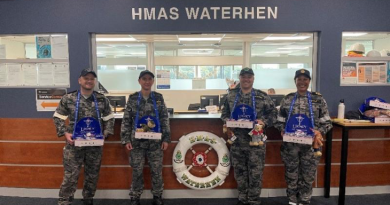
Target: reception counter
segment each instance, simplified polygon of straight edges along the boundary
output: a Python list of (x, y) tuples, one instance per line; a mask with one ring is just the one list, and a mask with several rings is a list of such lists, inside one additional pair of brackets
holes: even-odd
[[(64, 145), (64, 139), (57, 138), (54, 125), (52, 119), (21, 119), (1, 118), (0, 123), (0, 187), (46, 189), (58, 189), (62, 181), (63, 174), (62, 159), (62, 149)], [(349, 149), (347, 187), (384, 186), (390, 185), (390, 179), (386, 170), (390, 170), (390, 141), (389, 130), (378, 129), (369, 131), (363, 130), (359, 131), (351, 130)], [(197, 114), (170, 115), (171, 136), (172, 142), (164, 153), (163, 165), (164, 185), (165, 190), (188, 190), (188, 188), (178, 182), (172, 167), (173, 151), (181, 136), (197, 131), (206, 131), (227, 139), (222, 130), (222, 121), (218, 115)], [(119, 116), (115, 123), (115, 135), (110, 137), (105, 143), (101, 173), (98, 185), (98, 190), (126, 190), (130, 188), (132, 170), (129, 166), (128, 159), (128, 153), (120, 143), (120, 130), (121, 120)], [(275, 195), (284, 195), (286, 184), (284, 178), (284, 167), (282, 163), (280, 153), (281, 137), (278, 131), (273, 127), (267, 129), (268, 140), (267, 144), (266, 163), (263, 179), (263, 188), (269, 190), (277, 190)], [(331, 187), (339, 187), (341, 142), (341, 129), (336, 127), (333, 131), (332, 168), (330, 183)], [(325, 162), (323, 157), (319, 165), (314, 186), (316, 195), (323, 195)], [(223, 184), (215, 189), (236, 190), (236, 185), (231, 167), (230, 173)], [(212, 151), (208, 154), (208, 163), (212, 169), (216, 166), (218, 158), (216, 152)], [(197, 167), (190, 170), (195, 176), (202, 177), (210, 174), (206, 169)], [(145, 180), (145, 188), (149, 190), (151, 186), (149, 169), (147, 165), (144, 170)], [(188, 151), (185, 156), (186, 164), (191, 165), (192, 153)], [(203, 144), (194, 146), (195, 150), (203, 151), (209, 147)], [(81, 174), (78, 188), (81, 188), (83, 178)], [(331, 192), (331, 195), (337, 195), (337, 192)]]

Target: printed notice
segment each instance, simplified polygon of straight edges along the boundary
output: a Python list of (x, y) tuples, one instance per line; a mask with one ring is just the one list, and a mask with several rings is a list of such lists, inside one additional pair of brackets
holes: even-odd
[(53, 84), (53, 64), (38, 64), (38, 82), (39, 86), (52, 86)]
[(6, 86), (7, 84), (7, 69), (6, 64), (0, 64), (0, 86)]
[(388, 75), (387, 70), (387, 62), (375, 62), (369, 63), (365, 62), (363, 63), (359, 63), (358, 66), (358, 83), (361, 84), (387, 84)]
[(352, 62), (343, 62), (341, 76), (341, 84), (356, 84), (357, 82), (357, 68), (356, 63)]
[(22, 75), (21, 68), (21, 64), (7, 64), (8, 76), (8, 85), (11, 86), (18, 86), (22, 85), (22, 79), (21, 81)]
[(55, 59), (68, 59), (68, 44), (67, 39), (65, 35), (60, 35), (62, 36), (52, 36), (51, 38), (51, 42), (52, 58)]
[(24, 83), (22, 83), (26, 86), (36, 86), (37, 84), (37, 73), (36, 64), (23, 64), (22, 67)]
[(4, 45), (0, 45), (0, 59), (6, 59), (6, 46)]
[(157, 70), (157, 89), (170, 89), (170, 71), (168, 70)]
[(69, 87), (69, 64), (67, 63), (55, 63), (54, 66), (54, 85), (56, 86), (61, 85)]

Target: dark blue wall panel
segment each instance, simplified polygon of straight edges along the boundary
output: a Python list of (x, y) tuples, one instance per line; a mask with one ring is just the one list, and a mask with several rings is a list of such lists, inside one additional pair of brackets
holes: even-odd
[[(71, 91), (78, 88), (77, 78), (82, 69), (90, 66), (91, 55), (89, 38), (91, 33), (138, 33), (143, 34), (154, 33), (158, 34), (169, 33), (215, 33), (230, 32), (234, 33), (281, 32), (319, 32), (318, 91), (324, 95), (328, 103), (332, 116), (336, 116), (338, 100), (342, 98), (346, 99), (346, 110), (356, 109), (365, 98), (371, 96), (379, 96), (390, 102), (389, 87), (383, 86), (361, 87), (341, 87), (339, 77), (340, 69), (341, 35), (342, 31), (390, 31), (389, 23), (390, 15), (390, 1), (380, 0), (240, 0), (108, 0), (0, 0), (0, 34), (69, 33), (69, 44), (71, 79)], [(262, 20), (239, 20), (235, 19), (227, 20), (188, 20), (185, 11), (185, 7), (214, 7), (226, 6), (253, 7), (261, 6), (278, 7), (278, 18)], [(35, 106), (35, 89), (0, 88), (0, 118), (36, 118), (51, 117), (53, 112), (37, 112)], [(145, 7), (165, 8), (178, 7), (180, 16), (178, 20), (160, 20), (148, 21), (131, 19), (131, 8), (144, 8)]]

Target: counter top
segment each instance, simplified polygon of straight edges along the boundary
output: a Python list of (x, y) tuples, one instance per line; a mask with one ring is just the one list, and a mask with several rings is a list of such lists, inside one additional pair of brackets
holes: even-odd
[[(222, 116), (221, 115), (220, 113), (216, 114), (174, 114), (169, 116), (170, 119), (218, 119)], [(115, 120), (116, 119), (122, 119), (123, 117), (123, 112), (116, 112), (118, 113), (114, 113)]]

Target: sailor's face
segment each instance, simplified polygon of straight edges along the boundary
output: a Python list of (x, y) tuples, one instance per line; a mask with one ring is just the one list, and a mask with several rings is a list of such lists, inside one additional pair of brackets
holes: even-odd
[(95, 76), (91, 73), (88, 74), (84, 76), (79, 77), (79, 80), (78, 81), (81, 87), (86, 90), (93, 90), (95, 86), (96, 82), (96, 80)]
[(143, 90), (147, 91), (151, 90), (151, 86), (152, 87), (154, 83), (154, 79), (151, 75), (147, 74), (143, 76), (138, 80), (140, 85), (142, 89)]
[(250, 74), (243, 74), (245, 75), (240, 75), (239, 80), (240, 80), (240, 84), (241, 88), (245, 89), (249, 89), (253, 87), (254, 79), (254, 75)]
[(308, 90), (310, 83), (310, 79), (303, 75), (300, 76), (295, 79), (295, 83), (297, 88), (297, 91), (301, 93), (304, 92), (306, 92)]

